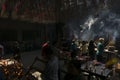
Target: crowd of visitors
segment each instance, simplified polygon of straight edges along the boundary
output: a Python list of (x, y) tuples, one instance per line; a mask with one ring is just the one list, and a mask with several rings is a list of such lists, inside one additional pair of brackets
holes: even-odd
[(15, 50), (13, 50), (17, 42), (17, 46), (19, 46), (20, 50), (20, 52), (24, 52), (29, 51), (36, 50), (41, 48), (41, 44), (40, 46), (41, 43), (33, 41), (21, 41), (23, 42), (15, 41), (2, 41), (0, 42), (1, 46), (1, 49), (3, 46), (4, 49), (2, 53), (2, 55), (7, 54), (13, 54), (13, 51)]
[[(85, 58), (88, 58), (85, 61), (87, 60), (92, 61), (96, 60), (97, 61), (101, 63), (103, 63), (103, 60), (102, 60), (104, 52), (105, 47), (103, 43), (104, 43), (104, 38), (99, 38), (97, 42), (95, 42), (92, 40), (88, 41), (90, 42), (84, 41), (75, 42), (79, 40), (74, 39), (70, 41), (64, 40), (60, 43), (56, 41), (57, 42), (52, 42), (48, 41), (41, 45), (41, 56), (45, 63), (45, 67), (42, 72), (41, 70), (41, 74), (40, 76), (42, 80), (72, 80), (88, 80), (85, 78), (85, 74), (82, 72), (81, 68), (81, 65), (87, 62), (83, 62), (82, 63), (83, 59), (78, 59), (85, 56), (90, 56)], [(15, 42), (13, 47), (12, 48), (13, 54), (13, 58), (17, 61), (21, 63), (20, 49), (19, 45), (21, 45), (17, 42)], [(65, 74), (62, 79), (61, 78), (61, 74), (62, 70), (64, 67), (66, 68), (65, 72)], [(65, 64), (61, 66), (61, 60), (63, 60)], [(66, 66), (67, 67), (63, 66), (66, 65)], [(65, 56), (62, 56), (63, 55)]]
[[(48, 61), (46, 65), (45, 71), (48, 71), (44, 74), (43, 72), (43, 77), (42, 75), (43, 80), (47, 80), (45, 78), (52, 80), (56, 80), (60, 79), (60, 74), (61, 70), (63, 67), (62, 68), (59, 66), (61, 59), (67, 60), (69, 61), (65, 62), (65, 65), (67, 65), (66, 69), (67, 69), (66, 73), (63, 79), (66, 80), (86, 80), (85, 76), (82, 72), (80, 68), (83, 63), (84, 62), (79, 61), (79, 59), (77, 58), (84, 56), (89, 56), (88, 59), (90, 61), (95, 61), (105, 64), (103, 63), (107, 63), (103, 61), (103, 56), (105, 47), (104, 42), (104, 38), (99, 38), (97, 42), (95, 42), (92, 40), (88, 41), (90, 42), (84, 41), (76, 42), (74, 38), (72, 41), (62, 40), (62, 44), (57, 44), (60, 46), (56, 46), (58, 47), (52, 45), (49, 41), (44, 44), (42, 48), (42, 54), (45, 60), (48, 55), (46, 54), (49, 53), (49, 58), (49, 60), (47, 57), (47, 61)], [(54, 53), (55, 48), (51, 48), (54, 47), (56, 47), (58, 51), (58, 53)], [(59, 56), (63, 55), (66, 57), (61, 57)], [(54, 57), (56, 57), (57, 60), (56, 61)], [(53, 77), (51, 79), (51, 76), (55, 76)], [(51, 62), (51, 58), (52, 56), (52, 61)], [(52, 54), (54, 55), (50, 56)], [(57, 75), (54, 74), (57, 73)], [(49, 70), (48, 68), (49, 66)], [(58, 55), (59, 54), (61, 55)]]
[(102, 55), (104, 51), (105, 47), (104, 42), (105, 44), (104, 39), (105, 38), (101, 38), (97, 41), (90, 40), (89, 42), (87, 41), (76, 41), (78, 40), (74, 41), (76, 40), (68, 41), (64, 41), (62, 46), (61, 50), (70, 52), (70, 54), (72, 58), (77, 58), (75, 57), (79, 55), (80, 57), (80, 55), (83, 56), (91, 56), (89, 57), (93, 60), (97, 59), (98, 61), (102, 60), (100, 56), (102, 56)]

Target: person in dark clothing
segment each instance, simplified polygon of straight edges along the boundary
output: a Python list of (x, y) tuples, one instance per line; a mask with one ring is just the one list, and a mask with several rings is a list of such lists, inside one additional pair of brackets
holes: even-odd
[(41, 49), (42, 53), (41, 52), (42, 57), (45, 57), (46, 55), (45, 50), (46, 52), (46, 47), (47, 49), (50, 45), (48, 44), (51, 42), (48, 41), (43, 44)]
[(15, 44), (13, 48), (13, 56), (15, 60), (20, 61), (21, 60), (20, 51), (19, 43), (17, 42), (15, 42)]
[(89, 55), (93, 61), (95, 58), (95, 47), (96, 47), (93, 40), (92, 39), (89, 43), (88, 49), (89, 53)]
[(46, 62), (46, 64), (44, 70), (41, 76), (42, 80), (59, 80), (59, 75), (58, 77), (59, 69), (59, 62), (58, 58), (54, 53), (50, 45), (48, 43), (48, 46), (44, 47), (43, 51), (44, 53), (43, 59), (44, 58)]
[(67, 67), (67, 73), (64, 78), (64, 80), (86, 80), (86, 79), (82, 73), (80, 69), (81, 65), (81, 63), (76, 61), (77, 60), (74, 60), (70, 62)]
[(104, 44), (104, 38), (99, 38), (99, 41), (97, 45), (97, 50), (96, 54), (97, 56), (97, 61), (102, 62), (102, 56), (104, 51), (104, 47), (103, 42)]
[(71, 54), (71, 58), (74, 59), (76, 57), (78, 48), (77, 49), (77, 44), (76, 46), (75, 41), (72, 41), (71, 45), (70, 46)]

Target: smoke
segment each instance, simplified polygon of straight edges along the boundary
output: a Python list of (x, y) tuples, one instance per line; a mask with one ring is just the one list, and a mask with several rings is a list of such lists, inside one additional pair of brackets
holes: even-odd
[(81, 29), (77, 26), (75, 22), (73, 22), (69, 24), (70, 31), (71, 35), (70, 34), (71, 40), (74, 36), (74, 38), (79, 39), (80, 35), (80, 31)]
[(83, 31), (84, 30), (82, 33), (81, 40), (88, 40), (93, 39), (97, 36), (98, 37), (107, 37), (109, 35), (111, 38), (111, 40), (115, 41), (118, 36), (120, 32), (120, 16), (115, 14), (116, 13), (114, 13), (107, 11), (102, 11), (98, 14), (99, 16), (97, 18), (93, 16), (91, 17), (90, 15), (89, 17), (82, 26), (84, 27)]
[(69, 26), (70, 34), (71, 39), (72, 39), (74, 35), (74, 38), (81, 40), (89, 41), (90, 40), (94, 40), (96, 38), (101, 37), (108, 38), (109, 35), (110, 39), (114, 41), (115, 42), (117, 37), (119, 36), (120, 32), (120, 16), (116, 14), (105, 10), (105, 11), (98, 12), (100, 13), (98, 15), (100, 16), (94, 17), (94, 15), (89, 15), (89, 16), (83, 23), (79, 24), (76, 23), (78, 22), (73, 21), (75, 22), (70, 22), (68, 26)]
[[(87, 41), (96, 39), (97, 38), (102, 37), (106, 38), (111, 37), (109, 38), (115, 42), (117, 37), (119, 37), (120, 31), (120, 15), (119, 15), (115, 13), (113, 13), (107, 9), (107, 4), (108, 0), (105, 0), (104, 5), (105, 5), (105, 9), (101, 9), (96, 12), (93, 14), (88, 15), (86, 19), (82, 22), (78, 21), (80, 22), (76, 21), (71, 21), (68, 23), (70, 35), (69, 37), (70, 37), (69, 39), (74, 36), (74, 38), (76, 38), (80, 40), (87, 40)], [(99, 4), (99, 0), (97, 0), (98, 2)]]
[(88, 20), (84, 23), (84, 27), (88, 27), (89, 31), (90, 30), (92, 26), (97, 20), (97, 18), (93, 18), (93, 16), (89, 16)]

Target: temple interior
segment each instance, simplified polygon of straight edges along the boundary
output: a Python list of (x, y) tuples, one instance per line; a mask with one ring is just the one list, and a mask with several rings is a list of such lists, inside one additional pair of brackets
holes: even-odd
[(0, 80), (120, 80), (120, 4), (119, 6), (120, 0), (0, 0)]

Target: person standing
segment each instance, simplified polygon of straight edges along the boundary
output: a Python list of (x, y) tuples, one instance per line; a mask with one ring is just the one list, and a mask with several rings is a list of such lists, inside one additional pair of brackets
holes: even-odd
[(14, 59), (18, 61), (19, 63), (21, 60), (20, 50), (19, 43), (16, 41), (13, 48), (13, 55)]
[(102, 56), (104, 51), (104, 47), (103, 42), (104, 44), (104, 38), (99, 38), (99, 41), (97, 45), (97, 52), (96, 53), (97, 61), (102, 62)]
[(96, 47), (93, 40), (92, 39), (89, 43), (88, 50), (90, 58), (93, 60), (95, 59), (95, 47)]
[(74, 59), (76, 57), (77, 53), (76, 52), (78, 49), (76, 43), (75, 45), (75, 41), (72, 41), (72, 42), (70, 46), (71, 54), (71, 58)]
[(59, 72), (59, 62), (58, 58), (54, 53), (51, 47), (52, 46), (46, 46), (45, 48), (44, 46), (43, 53), (44, 51), (44, 56), (43, 57), (45, 60), (47, 62), (45, 67), (41, 76), (42, 80), (59, 80), (58, 74)]
[(0, 45), (0, 57), (1, 59), (4, 55), (4, 47), (1, 43)]
[(88, 52), (88, 45), (86, 41), (82, 41), (82, 45), (80, 49), (81, 49), (81, 52), (83, 56), (87, 56)]

